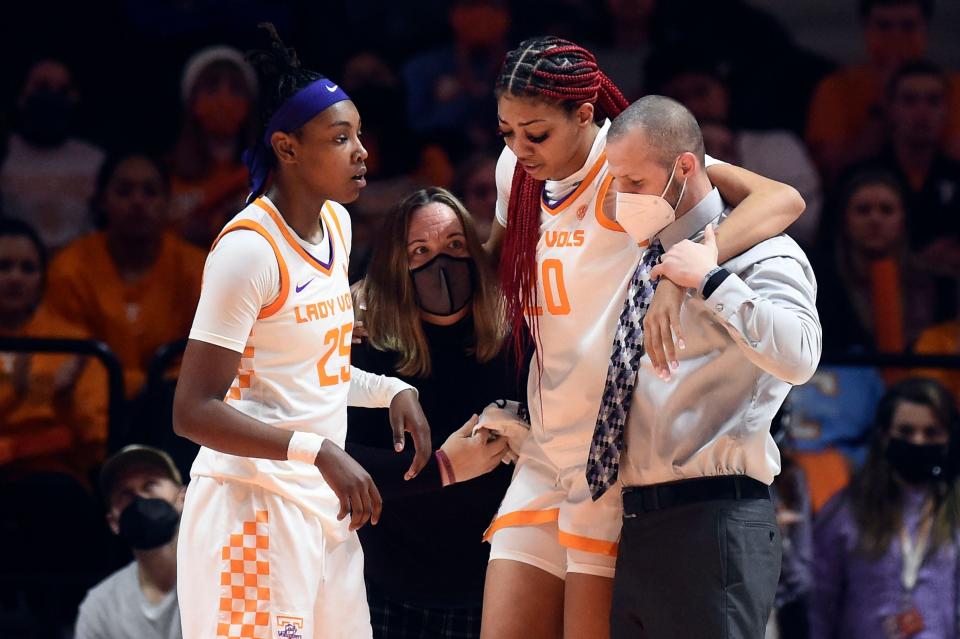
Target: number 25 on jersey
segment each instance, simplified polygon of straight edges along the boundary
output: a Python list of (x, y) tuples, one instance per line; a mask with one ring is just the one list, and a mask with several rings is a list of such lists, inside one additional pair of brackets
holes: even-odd
[[(351, 340), (353, 324), (352, 322), (330, 330), (325, 334), (323, 342), (326, 350), (317, 363), (317, 369), (319, 380), (321, 386), (332, 386), (342, 382), (350, 382), (350, 368)], [(337, 361), (332, 363), (333, 370), (332, 375), (328, 370), (329, 362), (336, 352), (340, 365), (337, 371)]]

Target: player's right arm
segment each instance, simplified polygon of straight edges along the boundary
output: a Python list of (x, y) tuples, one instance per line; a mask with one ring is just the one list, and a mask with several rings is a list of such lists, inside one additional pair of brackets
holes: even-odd
[[(176, 433), (208, 448), (233, 455), (274, 460), (286, 460), (292, 432), (271, 426), (245, 415), (223, 401), (239, 367), (244, 344), (262, 307), (271, 301), (279, 279), (278, 266), (268, 243), (254, 232), (236, 231), (225, 236), (211, 253), (205, 267), (203, 287), (194, 325), (184, 356), (174, 400), (173, 423)], [(376, 524), (381, 510), (381, 497), (368, 473), (333, 441), (323, 441), (314, 463), (340, 500), (339, 520), (351, 514), (351, 529), (359, 528), (369, 520)]]
[(498, 264), (503, 239), (506, 229), (498, 220), (494, 220), (491, 226), (490, 236), (484, 246), (484, 248), (494, 264)]
[(505, 145), (497, 162), (496, 171), (497, 199), (494, 220), (491, 226), (490, 236), (484, 246), (494, 265), (499, 262), (500, 250), (508, 219), (508, 208), (514, 172), (516, 165), (516, 156)]

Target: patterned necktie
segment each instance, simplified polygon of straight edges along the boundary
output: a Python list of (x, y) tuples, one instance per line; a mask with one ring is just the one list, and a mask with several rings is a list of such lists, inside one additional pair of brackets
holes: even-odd
[(623, 434), (643, 350), (643, 319), (650, 305), (657, 283), (650, 278), (650, 271), (660, 260), (664, 250), (658, 239), (644, 251), (631, 279), (624, 306), (615, 333), (612, 352), (602, 399), (588, 458), (586, 476), (593, 500), (599, 499), (617, 478), (623, 445)]

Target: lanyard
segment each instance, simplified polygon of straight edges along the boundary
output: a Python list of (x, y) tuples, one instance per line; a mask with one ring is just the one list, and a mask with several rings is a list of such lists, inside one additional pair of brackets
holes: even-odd
[(934, 518), (930, 502), (923, 509), (921, 522), (918, 528), (916, 543), (911, 539), (906, 525), (902, 526), (900, 536), (903, 558), (903, 563), (901, 577), (902, 583), (907, 593), (912, 592), (916, 584), (921, 566), (928, 547), (931, 535)]

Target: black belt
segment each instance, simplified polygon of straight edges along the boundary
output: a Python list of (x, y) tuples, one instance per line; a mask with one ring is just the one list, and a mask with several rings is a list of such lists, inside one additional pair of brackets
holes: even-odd
[(693, 503), (713, 500), (770, 499), (769, 486), (747, 476), (717, 476), (693, 479), (641, 487), (631, 487), (623, 489), (623, 502), (624, 516), (629, 516)]

